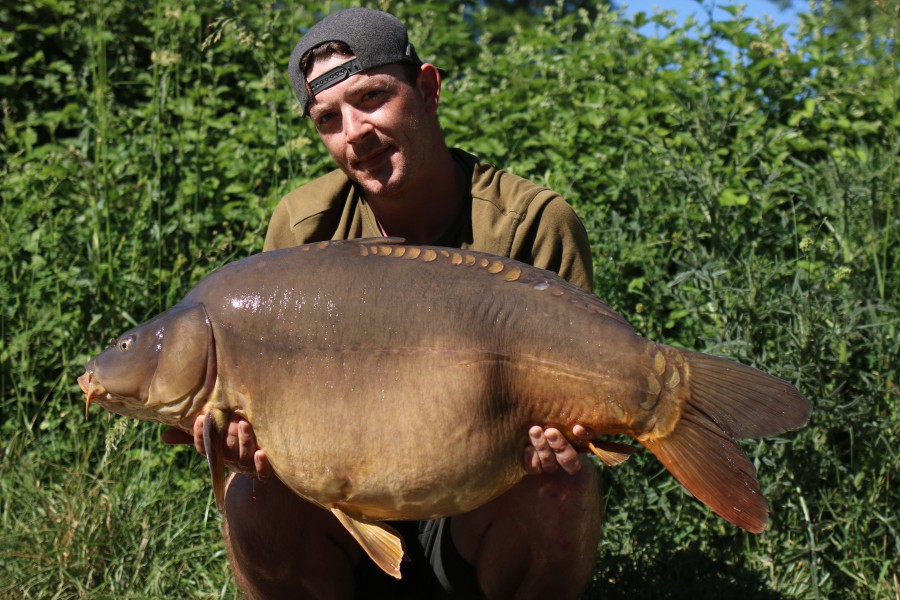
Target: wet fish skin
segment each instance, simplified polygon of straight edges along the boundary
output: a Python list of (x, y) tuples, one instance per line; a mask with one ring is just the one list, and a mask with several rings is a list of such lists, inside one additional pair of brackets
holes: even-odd
[(694, 495), (728, 520), (756, 533), (764, 529), (768, 513), (753, 468), (734, 440), (770, 435), (799, 427), (808, 420), (810, 405), (792, 385), (740, 364), (659, 344), (638, 337), (628, 323), (601, 300), (548, 272), (515, 261), (471, 251), (402, 245), (393, 239), (311, 244), (258, 255), (228, 265), (204, 279), (175, 308), (120, 337), (114, 346), (90, 362), (79, 381), (89, 400), (117, 412), (190, 430), (197, 413), (206, 412), (209, 458), (217, 499), (221, 503), (223, 471), (218, 445), (230, 412), (248, 418), (278, 477), (300, 495), (333, 511), (381, 567), (399, 577), (398, 545), (380, 519), (419, 519), (466, 512), (501, 494), (525, 475), (520, 460), (530, 425), (555, 426), (566, 432), (577, 422), (604, 433), (630, 435), (652, 451)]

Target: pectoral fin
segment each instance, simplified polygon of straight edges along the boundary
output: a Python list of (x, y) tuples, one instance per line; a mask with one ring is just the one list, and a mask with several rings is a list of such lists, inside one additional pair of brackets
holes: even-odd
[(331, 511), (352, 535), (377, 565), (386, 573), (397, 579), (401, 579), (400, 566), (404, 553), (403, 541), (398, 532), (384, 523), (376, 521), (365, 520), (348, 515), (339, 508), (332, 506)]
[(223, 511), (224, 503), (224, 490), (225, 474), (223, 448), (224, 439), (227, 432), (228, 422), (228, 415), (219, 409), (211, 409), (206, 414), (203, 433), (205, 451), (207, 456), (216, 505), (219, 511)]
[(588, 442), (589, 449), (603, 462), (608, 466), (613, 467), (620, 465), (629, 459), (632, 453), (636, 451), (636, 447), (609, 441), (601, 441)]

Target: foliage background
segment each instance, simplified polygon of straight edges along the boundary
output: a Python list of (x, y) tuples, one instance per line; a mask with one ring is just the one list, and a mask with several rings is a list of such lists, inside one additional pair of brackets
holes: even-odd
[[(650, 338), (736, 358), (794, 382), (815, 405), (810, 425), (796, 433), (747, 445), (772, 509), (770, 529), (759, 537), (736, 530), (701, 507), (646, 452), (618, 470), (604, 470), (607, 522), (593, 583), (584, 597), (898, 598), (900, 419), (898, 314), (900, 213), (898, 202), (897, 0), (874, 2), (883, 17), (847, 30), (834, 27), (827, 3), (803, 19), (798, 40), (789, 47), (780, 28), (747, 20), (734, 8), (730, 20), (673, 27), (666, 14), (625, 18), (605, 7), (578, 3), (528, 11), (504, 2), (385, 2), (371, 3), (405, 19), (422, 56), (450, 69), (440, 113), (450, 142), (566, 194), (585, 221), (593, 244), (597, 291)], [(260, 250), (268, 216), (280, 195), (332, 168), (310, 125), (299, 118), (285, 71), (290, 48), (302, 31), (331, 8), (311, 1), (242, 3), (195, 0), (150, 2), (43, 0), (0, 7), (2, 210), (0, 214), (0, 596), (22, 598), (235, 597), (202, 459), (188, 448), (162, 448), (157, 427), (116, 417), (85, 420), (75, 377), (111, 337), (171, 305), (215, 266)], [(637, 33), (648, 20), (659, 36)]]

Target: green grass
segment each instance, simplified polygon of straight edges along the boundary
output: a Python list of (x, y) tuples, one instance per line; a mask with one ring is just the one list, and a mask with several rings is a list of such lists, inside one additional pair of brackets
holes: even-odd
[[(795, 433), (745, 444), (771, 508), (771, 527), (759, 537), (734, 529), (700, 505), (646, 452), (616, 470), (604, 469), (606, 523), (593, 583), (584, 597), (899, 598), (900, 330), (900, 193), (897, 66), (893, 20), (865, 25), (856, 34), (827, 28), (829, 15), (806, 16), (797, 46), (786, 49), (780, 31), (735, 16), (700, 33), (690, 25), (650, 39), (608, 10), (497, 18), (497, 8), (462, 10), (457, 4), (397, 2), (385, 4), (409, 23), (419, 53), (450, 69), (440, 113), (449, 142), (560, 191), (570, 199), (588, 227), (594, 253), (596, 291), (649, 338), (741, 360), (793, 382), (814, 404), (810, 425)], [(113, 335), (169, 307), (214, 267), (260, 250), (268, 216), (281, 195), (332, 167), (313, 130), (297, 116), (285, 70), (290, 45), (325, 7), (303, 2), (237, 8), (203, 0), (137, 6), (119, 1), (80, 4), (48, 1), (0, 9), (0, 147), (2, 154), (0, 240), (0, 598), (235, 598), (204, 462), (192, 449), (164, 447), (157, 427), (94, 411), (86, 421), (75, 377)]]
[[(75, 462), (51, 462), (35, 451), (19, 457), (13, 474), (2, 472), (4, 527), (3, 583), (0, 596), (14, 598), (112, 598), (233, 597), (227, 563), (218, 533), (219, 516), (209, 498), (208, 487), (201, 475), (206, 464), (185, 452), (168, 451), (171, 456), (160, 458), (155, 428), (144, 426), (104, 454), (103, 434), (95, 429), (74, 445)], [(135, 429), (123, 419), (116, 420), (127, 428)], [(95, 419), (107, 420), (95, 412)]]

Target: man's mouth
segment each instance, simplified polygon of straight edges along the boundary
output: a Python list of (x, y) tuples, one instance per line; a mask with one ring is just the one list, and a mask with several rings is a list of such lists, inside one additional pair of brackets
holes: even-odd
[(383, 146), (371, 152), (369, 152), (362, 157), (357, 159), (352, 162), (354, 168), (362, 171), (370, 170), (380, 165), (383, 160), (388, 157), (391, 150), (391, 146)]

